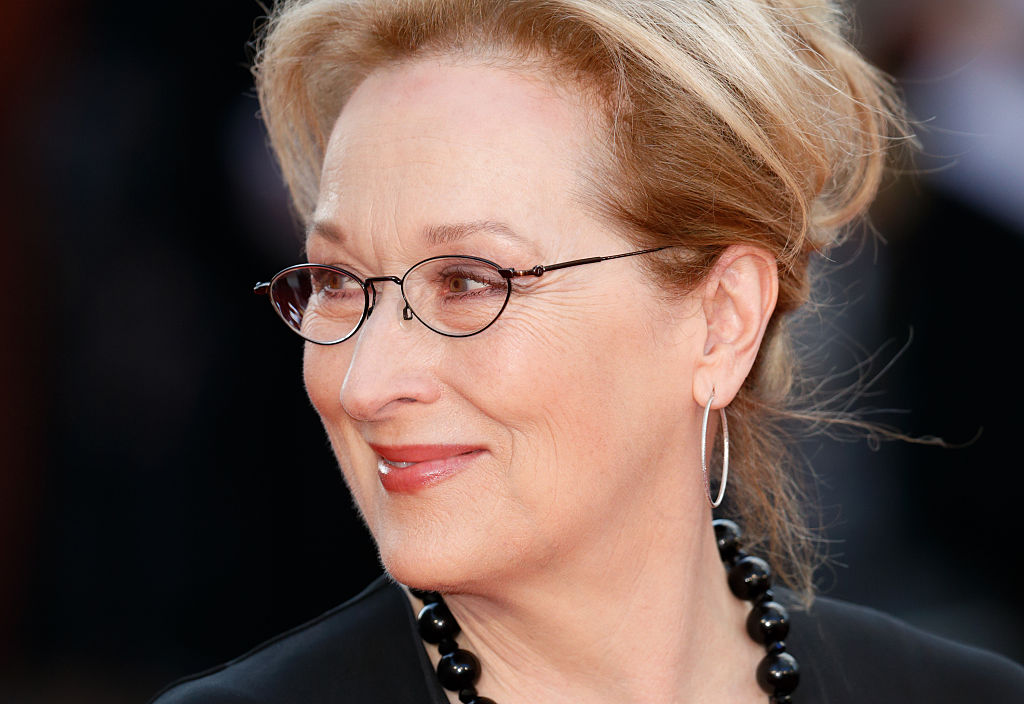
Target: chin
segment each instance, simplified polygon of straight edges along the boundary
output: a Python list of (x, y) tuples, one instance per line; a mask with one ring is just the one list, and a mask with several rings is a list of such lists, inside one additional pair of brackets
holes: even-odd
[(516, 560), (503, 558), (496, 546), (485, 539), (475, 540), (473, 535), (458, 532), (444, 531), (439, 534), (430, 529), (443, 526), (451, 521), (436, 522), (432, 521), (424, 526), (406, 531), (390, 528), (386, 531), (374, 533), (382, 566), (395, 581), (410, 587), (447, 593), (474, 592), (485, 590), (486, 584), (510, 578), (509, 567), (516, 564)]
[(379, 547), (379, 557), (384, 570), (396, 581), (407, 586), (419, 589), (444, 592), (463, 591), (473, 578), (458, 561), (443, 550), (433, 550), (423, 551), (406, 546)]

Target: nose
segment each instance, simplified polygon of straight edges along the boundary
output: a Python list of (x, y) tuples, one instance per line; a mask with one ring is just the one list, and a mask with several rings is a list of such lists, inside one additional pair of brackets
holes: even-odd
[[(400, 283), (393, 277), (381, 277), (367, 283), (372, 287), (371, 300), (375, 311), (379, 300), (382, 309), (375, 315), (368, 315), (353, 341), (352, 353), (340, 393), (341, 405), (347, 415), (356, 420), (369, 422), (385, 420), (405, 412), (413, 405), (433, 402), (439, 398), (441, 385), (435, 374), (438, 344), (431, 345), (428, 335), (435, 337), (424, 326), (405, 322), (413, 318), (405, 301), (397, 291), (397, 309), (385, 301), (392, 300), (388, 294), (378, 294), (375, 283), (385, 280)], [(393, 310), (401, 310), (401, 318), (382, 314)]]

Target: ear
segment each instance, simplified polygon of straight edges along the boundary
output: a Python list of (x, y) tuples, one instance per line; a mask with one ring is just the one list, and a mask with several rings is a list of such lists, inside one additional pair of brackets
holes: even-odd
[(778, 296), (778, 270), (774, 256), (764, 249), (748, 245), (735, 245), (728, 247), (715, 264), (703, 287), (702, 309), (706, 323), (706, 336), (702, 352), (696, 360), (693, 392), (695, 402), (704, 407), (714, 390), (715, 397), (712, 408), (726, 407), (733, 399), (752, 368)]

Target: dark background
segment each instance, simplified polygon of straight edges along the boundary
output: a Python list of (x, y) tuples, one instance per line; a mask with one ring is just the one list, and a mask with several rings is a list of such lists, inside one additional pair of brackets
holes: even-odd
[[(0, 324), (0, 702), (142, 702), (169, 679), (221, 662), (353, 595), (378, 572), (374, 550), (357, 519), (300, 378), (301, 345), (250, 292), (253, 283), (299, 258), (299, 240), (256, 116), (246, 48), (261, 10), (255, 2), (211, 3), (193, 7), (122, 1), (7, 2), (0, 34), (0, 145), (3, 153)], [(1018, 0), (861, 0), (858, 38), (869, 55), (904, 80), (916, 116), (925, 120), (922, 178), (893, 180), (881, 198), (873, 222), (888, 244), (837, 253), (840, 264), (823, 283), (830, 322), (812, 319), (802, 337), (814, 367), (838, 375), (865, 359), (868, 377), (893, 363), (859, 406), (907, 411), (877, 417), (917, 435), (939, 435), (956, 444), (981, 436), (964, 449), (811, 440), (801, 448), (819, 475), (831, 566), (820, 573), (825, 593), (876, 606), (929, 629), (1024, 660), (1024, 613), (1018, 523), (1021, 501), (1020, 286), (1024, 245), (1024, 157), (1019, 125), (1024, 123), (1024, 9)]]

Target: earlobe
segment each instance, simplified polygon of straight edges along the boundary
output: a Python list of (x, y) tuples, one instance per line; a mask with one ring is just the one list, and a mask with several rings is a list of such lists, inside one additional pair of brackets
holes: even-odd
[(747, 245), (735, 245), (725, 250), (706, 279), (703, 291), (702, 308), (706, 324), (706, 336), (701, 354), (695, 366), (693, 394), (695, 403), (706, 404), (714, 388), (714, 408), (722, 408), (731, 402), (752, 368), (766, 329), (774, 310), (778, 294), (778, 271), (774, 256), (765, 249)]

